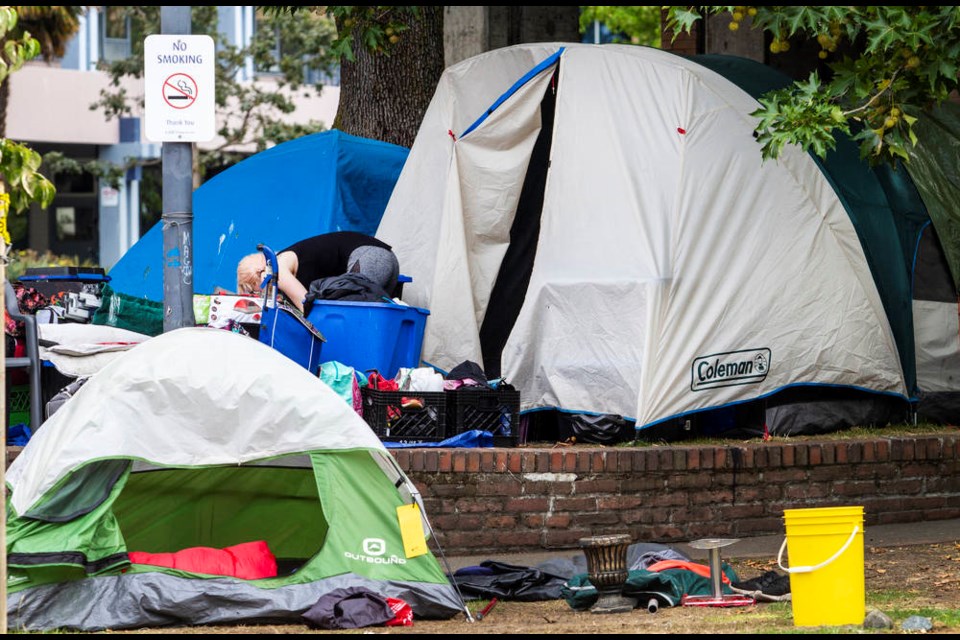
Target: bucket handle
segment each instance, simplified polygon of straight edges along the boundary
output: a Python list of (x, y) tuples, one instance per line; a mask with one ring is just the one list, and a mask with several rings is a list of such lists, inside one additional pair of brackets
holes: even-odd
[(860, 529), (858, 525), (854, 525), (854, 529), (849, 538), (839, 550), (832, 556), (823, 562), (814, 566), (784, 567), (782, 563), (782, 556), (787, 544), (787, 539), (785, 538), (779, 550), (777, 561), (780, 568), (789, 573), (810, 573), (826, 566), (831, 563), (844, 553), (849, 546), (851, 545)]

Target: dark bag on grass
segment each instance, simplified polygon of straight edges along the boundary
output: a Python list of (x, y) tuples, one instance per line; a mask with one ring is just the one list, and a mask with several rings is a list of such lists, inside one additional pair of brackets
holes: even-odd
[(348, 587), (335, 590), (322, 596), (315, 604), (301, 615), (308, 625), (314, 628), (332, 630), (358, 628), (383, 625), (393, 619), (395, 614), (385, 597), (362, 587)]

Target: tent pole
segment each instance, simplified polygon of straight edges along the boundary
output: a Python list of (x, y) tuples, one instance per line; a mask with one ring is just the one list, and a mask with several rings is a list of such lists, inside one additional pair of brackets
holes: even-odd
[[(407, 477), (394, 456), (388, 453), (384, 457), (394, 469), (400, 479), (405, 480), (414, 503), (421, 507), (423, 503), (422, 496), (419, 491)], [(452, 577), (453, 572), (440, 544), (425, 509), (421, 508), (420, 511), (423, 522), (425, 523), (431, 539), (435, 544), (448, 576)], [(461, 603), (468, 622), (476, 622), (466, 604), (458, 585), (451, 579), (450, 581), (454, 588)], [(399, 488), (400, 482), (395, 485)]]
[[(453, 573), (450, 565), (436, 536), (436, 534), (425, 512), (423, 512), (423, 518), (427, 525), (431, 539), (435, 544), (446, 570), (447, 574), (451, 577), (450, 581), (456, 591), (459, 598), (468, 622), (476, 622), (469, 610), (456, 582), (452, 579)], [(419, 499), (419, 494), (415, 497)]]

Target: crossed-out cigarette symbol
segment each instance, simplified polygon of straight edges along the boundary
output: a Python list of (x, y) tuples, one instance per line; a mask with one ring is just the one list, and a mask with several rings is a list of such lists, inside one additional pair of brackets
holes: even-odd
[(183, 109), (188, 107), (195, 102), (197, 95), (197, 89), (196, 82), (187, 74), (178, 73), (172, 75), (165, 80), (162, 90), (165, 102), (170, 106), (177, 109)]

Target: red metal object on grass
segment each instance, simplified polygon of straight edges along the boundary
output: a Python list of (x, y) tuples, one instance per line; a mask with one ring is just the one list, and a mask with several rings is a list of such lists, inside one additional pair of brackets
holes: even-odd
[(737, 594), (723, 594), (719, 596), (709, 595), (688, 595), (681, 596), (681, 606), (703, 606), (724, 607), (747, 606), (756, 604), (756, 600), (748, 596)]
[(476, 618), (478, 621), (481, 620), (489, 614), (497, 603), (498, 600), (495, 596), (481, 611), (477, 613)]

